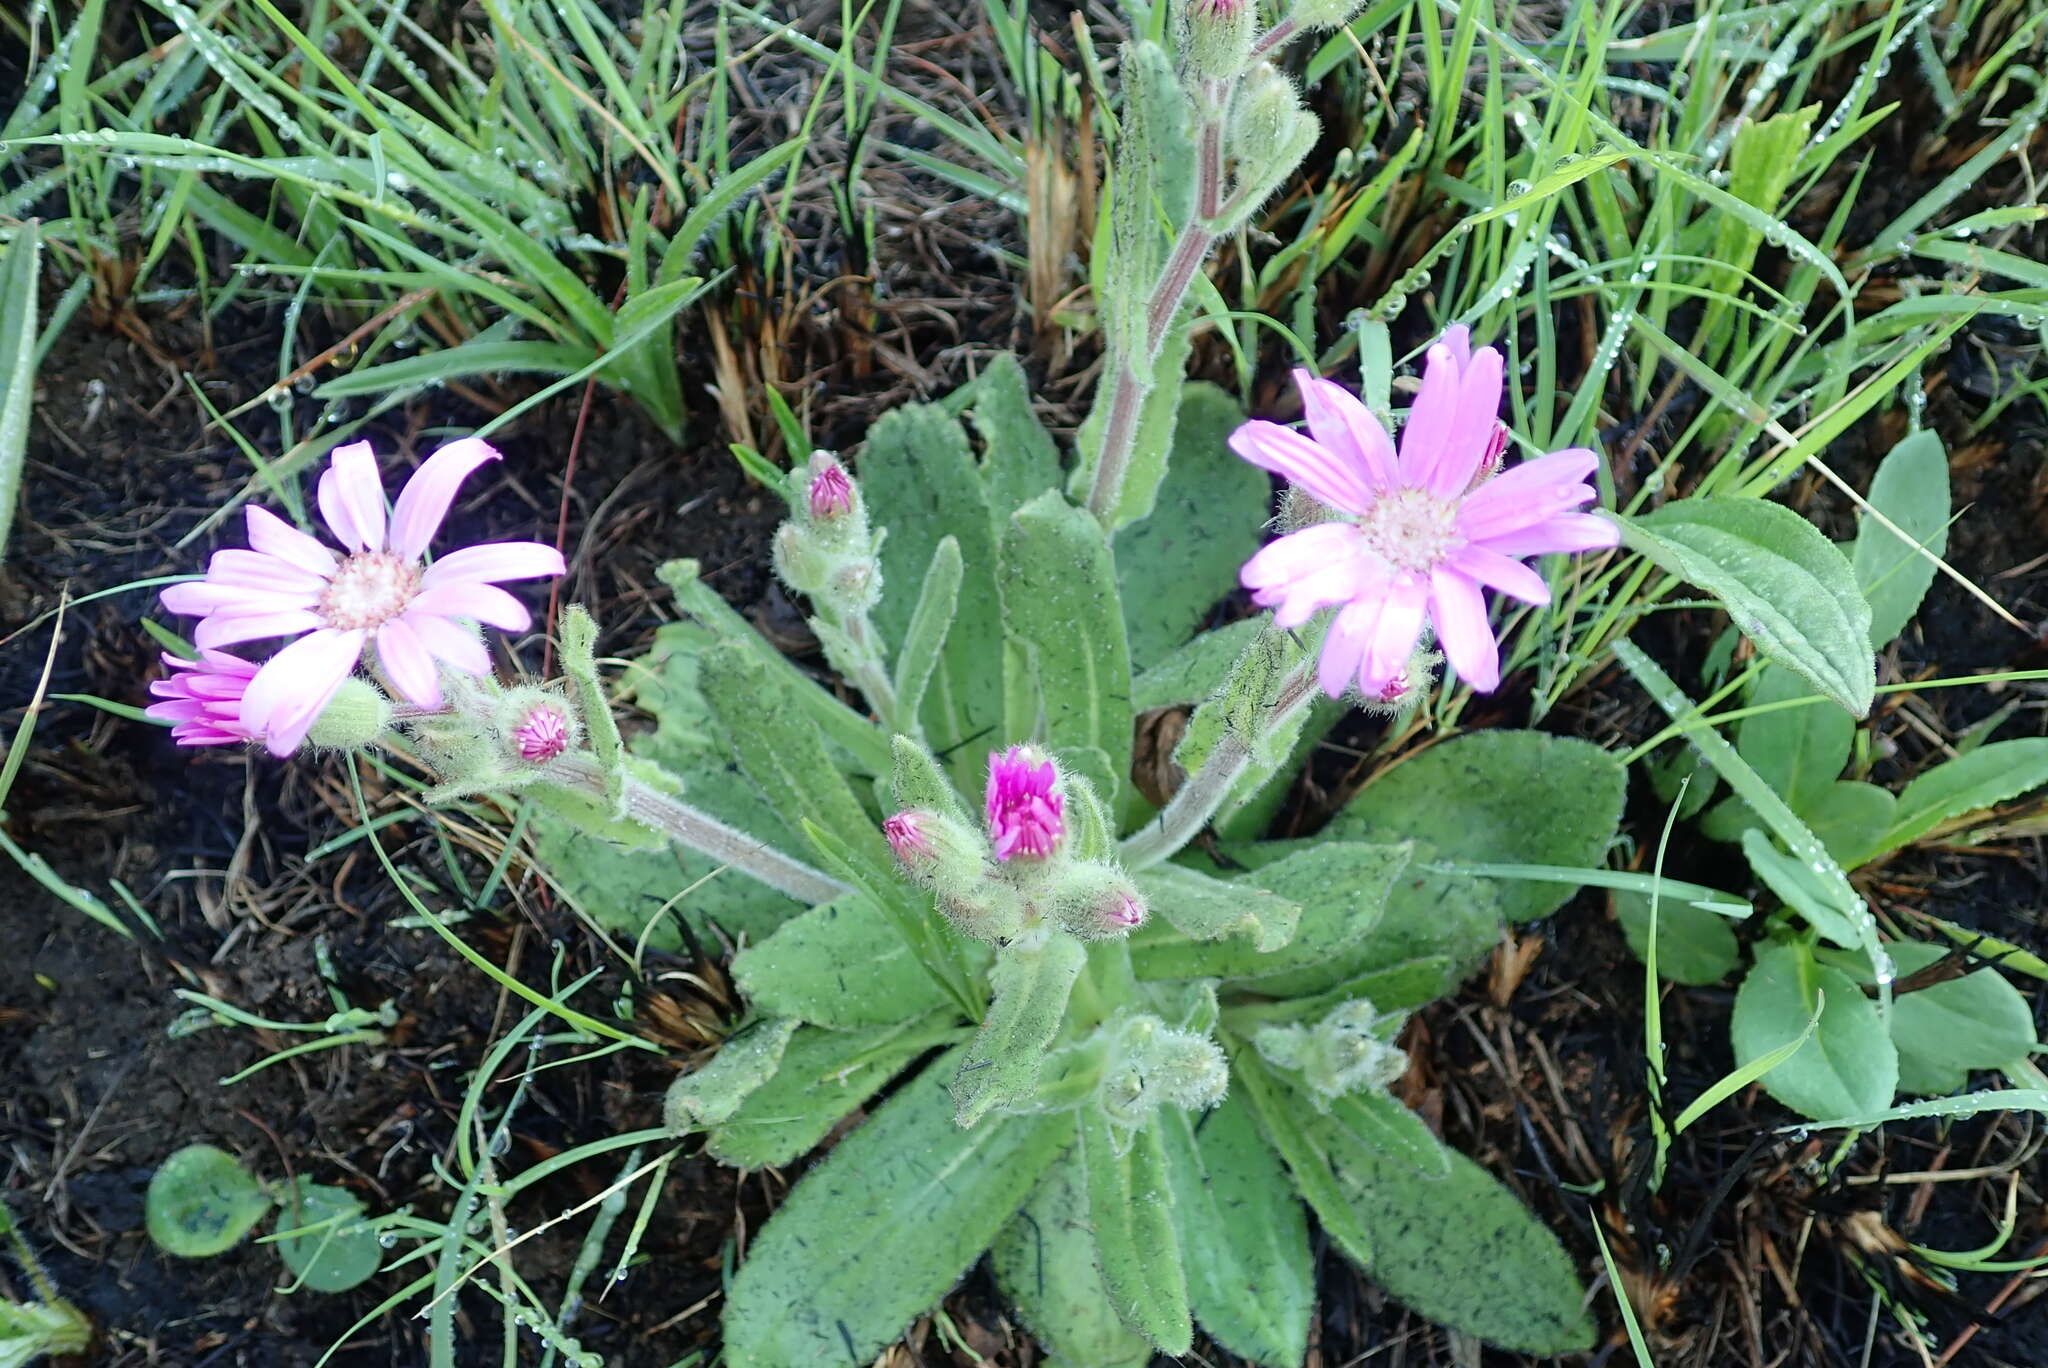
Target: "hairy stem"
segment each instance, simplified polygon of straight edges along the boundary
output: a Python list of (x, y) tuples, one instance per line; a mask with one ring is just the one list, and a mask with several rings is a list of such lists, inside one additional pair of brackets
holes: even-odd
[[(673, 795), (628, 775), (624, 780), (625, 812), (630, 818), (798, 900), (812, 904), (825, 903), (849, 891), (845, 885), (685, 803)], [(606, 776), (594, 757), (585, 751), (562, 755), (543, 768), (546, 779), (592, 796), (602, 804), (609, 800)]]
[(915, 735), (914, 720), (898, 718), (898, 702), (892, 681), (866, 613), (860, 612), (849, 616), (839, 625), (856, 652), (853, 660), (839, 663), (842, 669), (862, 692), (887, 732), (905, 731)]
[(1128, 870), (1139, 870), (1166, 860), (1186, 846), (1209, 822), (1251, 765), (1257, 742), (1279, 730), (1311, 696), (1315, 665), (1313, 657), (1305, 657), (1281, 683), (1257, 737), (1247, 737), (1234, 731), (1226, 732), (1217, 742), (1199, 769), (1187, 778), (1155, 820), (1122, 842), (1119, 859)]

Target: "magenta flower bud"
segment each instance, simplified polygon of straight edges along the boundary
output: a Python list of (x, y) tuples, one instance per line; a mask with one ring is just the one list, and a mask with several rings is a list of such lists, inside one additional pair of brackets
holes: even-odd
[(1056, 789), (1057, 773), (1051, 761), (1033, 748), (1018, 745), (1000, 753), (991, 753), (986, 798), (986, 822), (996, 858), (1004, 863), (1019, 855), (1040, 860), (1052, 854), (1064, 834), (1063, 795)]
[(564, 753), (570, 745), (571, 725), (565, 712), (560, 706), (550, 703), (540, 703), (532, 706), (512, 731), (513, 745), (521, 758), (535, 764), (545, 763)]
[(231, 745), (256, 739), (255, 734), (240, 721), (243, 695), (260, 667), (226, 652), (205, 649), (196, 660), (164, 654), (162, 658), (171, 673), (149, 684), (150, 693), (162, 701), (151, 705), (144, 711), (149, 718), (171, 724), (174, 742), (184, 746)]
[(827, 521), (847, 515), (853, 510), (853, 486), (844, 468), (830, 457), (814, 458), (812, 478), (808, 487), (807, 500), (809, 514), (813, 520)]
[(1200, 76), (1214, 80), (1228, 80), (1240, 74), (1250, 57), (1257, 15), (1254, 0), (1180, 0), (1177, 25), (1181, 55)]
[(1104, 920), (1113, 934), (1124, 934), (1136, 929), (1146, 920), (1147, 910), (1143, 903), (1129, 893), (1119, 893), (1110, 905), (1104, 910)]
[(927, 829), (931, 817), (912, 809), (894, 814), (883, 822), (883, 832), (899, 862), (908, 870), (923, 869), (937, 854)]

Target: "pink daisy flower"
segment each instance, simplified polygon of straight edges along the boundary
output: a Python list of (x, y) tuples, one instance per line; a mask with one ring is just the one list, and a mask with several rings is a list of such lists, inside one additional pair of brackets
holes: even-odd
[(366, 645), (374, 645), (378, 668), (398, 694), (426, 709), (442, 706), (438, 662), (468, 673), (485, 674), (490, 668), (488, 652), (464, 618), (519, 632), (530, 624), (530, 613), (496, 582), (559, 575), (566, 568), (557, 550), (535, 542), (487, 543), (450, 552), (428, 566), (421, 560), (467, 474), (499, 453), (472, 437), (442, 446), (407, 480), (387, 518), (383, 487), (367, 442), (336, 447), (316, 489), (322, 518), (344, 549), (339, 555), (260, 507), (247, 508), (249, 548), (215, 552), (204, 580), (172, 586), (161, 597), (170, 611), (202, 617), (193, 639), (203, 649), (268, 638), (296, 637), (256, 672), (243, 697), (240, 723), (282, 756), (296, 750), (313, 721), (360, 660)]
[(1057, 774), (1051, 761), (1029, 746), (1014, 746), (1003, 752), (991, 753), (986, 794), (986, 818), (995, 857), (1004, 862), (1018, 855), (1041, 859), (1051, 854), (1064, 833), (1063, 796), (1055, 788)]
[(935, 848), (925, 829), (927, 819), (916, 810), (907, 810), (891, 816), (884, 821), (882, 830), (899, 862), (907, 868), (913, 868), (929, 860), (935, 853)]
[(178, 745), (197, 746), (236, 744), (254, 739), (254, 734), (240, 721), (244, 692), (258, 672), (258, 665), (221, 651), (204, 650), (196, 660), (164, 653), (162, 659), (170, 673), (148, 685), (151, 694), (161, 700), (144, 710), (148, 717), (172, 724), (172, 735)]
[(1258, 552), (1241, 570), (1241, 581), (1284, 629), (1301, 625), (1323, 608), (1341, 605), (1327, 634), (1319, 664), (1320, 686), (1333, 698), (1355, 685), (1368, 699), (1386, 697), (1404, 674), (1428, 620), (1450, 664), (1473, 688), (1488, 692), (1499, 685), (1499, 653), (1482, 590), (1490, 588), (1538, 606), (1549, 601), (1549, 588), (1523, 557), (1615, 546), (1620, 532), (1612, 522), (1579, 510), (1598, 496), (1586, 479), (1598, 465), (1594, 452), (1580, 447), (1554, 452), (1496, 474), (1507, 431), (1497, 416), (1503, 390), (1503, 358), (1496, 348), (1470, 349), (1468, 329), (1457, 325), (1430, 347), (1424, 381), (1402, 430), (1399, 450), (1366, 406), (1347, 390), (1297, 369), (1309, 436), (1267, 421), (1246, 422), (1229, 438), (1233, 451), (1256, 466), (1279, 474), (1343, 516), (1284, 536)]
[(851, 512), (853, 505), (853, 492), (850, 479), (843, 467), (827, 457), (821, 462), (814, 460), (814, 474), (807, 491), (808, 512), (813, 520), (828, 521)]
[(560, 707), (546, 702), (531, 707), (514, 729), (512, 738), (515, 748), (522, 759), (538, 764), (553, 760), (567, 750), (570, 738), (570, 726), (567, 716)]

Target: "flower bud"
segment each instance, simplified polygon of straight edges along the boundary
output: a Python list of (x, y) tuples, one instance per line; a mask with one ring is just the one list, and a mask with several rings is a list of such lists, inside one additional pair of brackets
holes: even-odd
[(1347, 23), (1363, 6), (1364, 0), (1298, 0), (1288, 17), (1298, 27), (1305, 30), (1333, 29)]
[(320, 748), (351, 751), (363, 749), (379, 743), (386, 735), (392, 719), (391, 707), (384, 694), (366, 680), (352, 676), (344, 681), (314, 722), (307, 735), (308, 743)]
[(1120, 868), (1099, 864), (1075, 864), (1058, 875), (1050, 892), (1051, 915), (1070, 933), (1085, 940), (1111, 939), (1126, 936), (1146, 921), (1148, 910), (1143, 896)]
[(883, 823), (883, 832), (906, 876), (914, 883), (942, 894), (963, 895), (986, 878), (987, 847), (976, 832), (951, 818), (929, 809), (909, 809), (892, 815)]
[(1236, 77), (1249, 61), (1257, 19), (1257, 0), (1179, 0), (1174, 9), (1179, 52), (1190, 70), (1200, 77), (1221, 81)]
[(495, 704), (495, 715), (506, 759), (514, 764), (541, 765), (580, 745), (583, 739), (581, 721), (572, 705), (557, 692), (532, 685), (506, 689)]
[(1254, 1035), (1254, 1045), (1269, 1064), (1298, 1073), (1309, 1090), (1310, 1100), (1322, 1108), (1331, 1100), (1350, 1093), (1383, 1088), (1398, 1080), (1408, 1067), (1407, 1055), (1387, 1039), (1398, 1026), (1398, 1015), (1378, 1013), (1369, 1000), (1359, 999), (1340, 1004), (1312, 1028), (1296, 1025), (1263, 1027)]
[(826, 586), (834, 569), (832, 559), (796, 521), (788, 521), (778, 528), (772, 542), (771, 559), (776, 574), (791, 589), (808, 596), (818, 596)]
[(847, 516), (854, 511), (854, 493), (852, 484), (843, 466), (828, 454), (821, 451), (813, 454), (810, 465), (810, 476), (806, 499), (809, 515), (815, 521), (828, 521)]
[(989, 836), (997, 861), (1041, 861), (1053, 854), (1065, 833), (1064, 802), (1055, 765), (1044, 753), (1030, 746), (1012, 746), (1008, 751), (991, 754), (984, 807)]
[(993, 944), (1009, 941), (1024, 931), (1028, 919), (1028, 906), (1022, 894), (1012, 886), (993, 879), (981, 879), (957, 889), (939, 891), (935, 899), (938, 909), (962, 935)]
[(1230, 153), (1238, 161), (1257, 168), (1262, 177), (1266, 164), (1275, 158), (1280, 148), (1291, 141), (1296, 123), (1305, 114), (1293, 82), (1270, 62), (1263, 62), (1247, 76), (1233, 111), (1228, 135)]
[(1115, 1031), (1096, 1096), (1107, 1117), (1117, 1126), (1135, 1128), (1146, 1123), (1161, 1104), (1202, 1111), (1221, 1102), (1228, 1089), (1229, 1065), (1217, 1044), (1205, 1035), (1169, 1028), (1158, 1017), (1147, 1014), (1127, 1018)]

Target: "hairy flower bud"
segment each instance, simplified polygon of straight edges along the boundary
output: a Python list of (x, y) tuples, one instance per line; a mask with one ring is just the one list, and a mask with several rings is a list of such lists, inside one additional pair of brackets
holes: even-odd
[(852, 484), (843, 466), (824, 452), (818, 452), (813, 455), (810, 467), (810, 480), (807, 492), (807, 506), (811, 519), (819, 521), (830, 521), (850, 514), (854, 507), (854, 493)]
[[(1304, 110), (1293, 82), (1270, 62), (1263, 62), (1247, 76), (1233, 111), (1228, 135), (1230, 155), (1252, 169), (1247, 176), (1267, 180), (1271, 164), (1298, 142), (1301, 120), (1314, 118)], [(1296, 161), (1307, 150), (1305, 146), (1293, 156)]]
[(1074, 864), (1056, 876), (1050, 890), (1051, 915), (1070, 933), (1085, 940), (1111, 939), (1126, 936), (1147, 920), (1148, 910), (1142, 894), (1122, 870), (1114, 866), (1098, 864)]
[(339, 750), (360, 750), (377, 744), (386, 736), (392, 720), (391, 707), (384, 694), (365, 680), (353, 676), (343, 682), (313, 722), (307, 734), (307, 741), (316, 747)]
[(1147, 1014), (1126, 1018), (1115, 1028), (1096, 1097), (1109, 1119), (1118, 1126), (1133, 1128), (1145, 1124), (1161, 1104), (1202, 1111), (1221, 1102), (1227, 1091), (1230, 1068), (1219, 1046), (1206, 1035), (1167, 1027), (1158, 1017)]
[(1363, 6), (1365, 0), (1298, 0), (1288, 17), (1297, 27), (1306, 30), (1332, 29), (1347, 23)]
[(579, 746), (583, 738), (580, 718), (566, 699), (553, 691), (533, 686), (506, 689), (496, 707), (498, 726), (504, 741), (507, 761), (540, 766)]
[(811, 598), (829, 619), (845, 619), (869, 612), (879, 600), (883, 582), (877, 558), (883, 535), (870, 530), (858, 488), (846, 470), (829, 452), (817, 451), (803, 469), (791, 473), (789, 496), (793, 515), (777, 530), (771, 549), (775, 572), (790, 588)]
[(1369, 1000), (1357, 999), (1339, 1005), (1312, 1028), (1295, 1025), (1262, 1027), (1253, 1038), (1260, 1055), (1273, 1065), (1298, 1073), (1308, 1088), (1310, 1100), (1322, 1108), (1332, 1099), (1351, 1093), (1386, 1087), (1399, 1079), (1409, 1066), (1406, 1054), (1388, 1040), (1398, 1027), (1399, 1015), (1379, 1014)]
[(1222, 81), (1238, 76), (1249, 60), (1257, 23), (1257, 0), (1179, 0), (1175, 7), (1176, 36), (1181, 57), (1191, 71), (1203, 78)]

